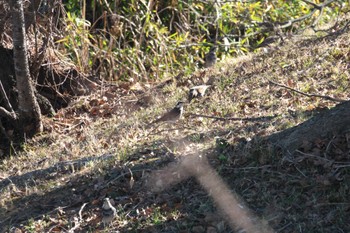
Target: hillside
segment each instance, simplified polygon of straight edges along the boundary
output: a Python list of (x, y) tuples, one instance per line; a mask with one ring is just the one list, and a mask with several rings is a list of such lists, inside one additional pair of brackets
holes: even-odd
[[(307, 141), (296, 151), (282, 151), (265, 141), (274, 133), (282, 132), (334, 107), (342, 101), (350, 98), (349, 85), (350, 43), (348, 22), (335, 28), (316, 32), (310, 31), (275, 43), (257, 53), (237, 58), (222, 59), (212, 68), (200, 70), (191, 75), (174, 74), (174, 78), (158, 83), (139, 83), (132, 85), (103, 84), (91, 95), (77, 98), (69, 107), (62, 109), (52, 118), (45, 118), (45, 132), (25, 143), (22, 152), (13, 151), (13, 155), (1, 161), (0, 172), (1, 205), (0, 210), (0, 232), (232, 232), (240, 232), (235, 227), (238, 216), (243, 216), (239, 225), (252, 230), (271, 232), (350, 232), (350, 159), (349, 126), (342, 132), (336, 132), (332, 135), (323, 135), (312, 141)], [(186, 104), (184, 116), (177, 123), (149, 124), (173, 106), (180, 100), (187, 100), (189, 87), (211, 83), (206, 96)], [(111, 225), (104, 227), (101, 223), (102, 202), (105, 197), (113, 199), (118, 215)]]

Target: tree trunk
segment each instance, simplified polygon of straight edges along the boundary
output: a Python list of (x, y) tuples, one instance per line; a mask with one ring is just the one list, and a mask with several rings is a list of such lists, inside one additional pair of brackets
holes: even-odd
[(344, 133), (350, 131), (350, 101), (342, 103), (329, 110), (316, 115), (308, 120), (302, 123), (301, 124), (274, 134), (268, 137), (268, 141), (274, 145), (280, 148), (284, 151), (293, 154), (296, 150), (300, 148), (304, 145), (315, 142), (315, 140), (328, 137), (335, 135)]
[(25, 27), (23, 5), (23, 0), (10, 0), (13, 22), (13, 42), (14, 60), (16, 79), (16, 84), (18, 92), (18, 108), (17, 112), (19, 117), (19, 128), (26, 134), (32, 135), (43, 130), (41, 118), (41, 114), (39, 106), (35, 97), (34, 89), (30, 75), (29, 66), (27, 56), (27, 48), (25, 38)]

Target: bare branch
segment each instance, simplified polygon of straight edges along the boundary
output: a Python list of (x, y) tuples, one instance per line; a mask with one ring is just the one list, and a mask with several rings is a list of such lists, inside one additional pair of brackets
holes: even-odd
[(287, 21), (288, 22), (281, 23), (280, 27), (279, 25), (278, 28), (285, 28), (290, 26), (294, 23), (302, 21), (307, 18), (311, 17), (316, 11), (318, 9), (314, 9), (308, 14), (303, 16), (296, 19)]
[[(293, 24), (294, 23), (301, 21), (312, 16), (317, 10), (320, 11), (320, 15), (322, 15), (324, 7), (335, 1), (336, 0), (329, 0), (319, 5), (318, 5), (307, 0), (301, 0), (304, 2), (313, 6), (314, 8), (310, 13), (306, 15), (296, 19), (287, 21), (288, 22), (282, 23), (282, 25), (278, 27), (281, 28), (285, 28)], [(320, 16), (315, 20), (318, 21)]]
[(335, 1), (336, 0), (329, 0), (323, 3), (318, 5), (318, 4), (311, 2), (307, 0), (300, 0), (302, 1), (310, 5), (311, 5), (318, 10), (320, 10), (320, 11), (326, 6)]
[(80, 222), (83, 222), (82, 212), (84, 208), (88, 203), (84, 203), (80, 209), (79, 212), (79, 218)]
[(309, 97), (315, 97), (322, 98), (328, 100), (343, 103), (341, 102), (346, 102), (347, 100), (335, 98), (328, 96), (316, 94), (310, 94), (303, 92), (300, 91), (295, 89), (279, 83), (273, 81), (267, 78), (266, 78), (269, 82), (277, 86), (279, 86), (287, 89), (300, 94)]
[(15, 112), (11, 112), (2, 107), (0, 107), (0, 116), (6, 117), (6, 118), (11, 120), (14, 121), (18, 119), (18, 117)]
[(8, 110), (12, 112), (14, 112), (10, 102), (5, 91), (2, 83), (0, 79), (0, 91), (2, 95), (5, 100), (4, 102), (5, 106), (7, 109)]
[(315, 27), (318, 23), (321, 18), (324, 11), (324, 8), (321, 8), (320, 12), (318, 16), (312, 24), (311, 27)]
[(238, 117), (221, 117), (211, 116), (200, 114), (194, 114), (190, 113), (189, 116), (198, 117), (208, 118), (217, 120), (222, 121), (257, 121), (265, 121), (270, 120), (276, 117), (277, 116), (271, 116), (253, 117), (244, 118)]

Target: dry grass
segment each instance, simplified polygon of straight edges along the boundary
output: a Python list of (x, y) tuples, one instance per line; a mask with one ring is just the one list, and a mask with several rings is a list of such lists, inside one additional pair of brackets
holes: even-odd
[[(349, 54), (350, 50), (349, 31), (342, 34), (325, 37), (293, 38), (286, 40), (283, 45), (272, 46), (267, 53), (262, 52), (237, 59), (224, 60), (213, 69), (199, 71), (189, 77), (182, 77), (161, 88), (147, 90), (153, 97), (148, 106), (140, 100), (140, 91), (129, 87), (106, 87), (94, 95), (82, 98), (68, 108), (61, 110), (55, 118), (45, 120), (47, 132), (26, 143), (23, 152), (17, 152), (1, 162), (0, 232), (8, 232), (15, 227), (22, 232), (64, 232), (75, 229), (75, 232), (109, 232), (113, 229), (125, 232), (235, 232), (216, 201), (212, 201), (210, 192), (199, 185), (193, 172), (178, 171), (171, 185), (154, 192), (147, 181), (156, 174), (151, 171), (165, 172), (180, 161), (190, 156), (208, 158), (209, 163), (223, 179), (244, 207), (250, 209), (254, 216), (260, 216), (262, 225), (269, 225), (277, 232), (350, 232), (349, 217), (350, 203), (349, 194), (349, 151), (347, 135), (337, 135), (333, 138), (323, 138), (304, 149), (304, 153), (292, 158), (275, 151), (270, 151), (260, 139), (300, 123), (322, 110), (333, 107), (336, 103), (322, 98), (310, 98), (272, 84), (268, 79), (307, 93), (327, 95), (341, 99), (349, 99)], [(201, 84), (208, 79), (215, 80), (206, 97), (192, 102), (186, 106), (184, 118), (178, 123), (151, 127), (149, 123), (166, 110), (172, 108), (179, 99), (186, 99), (190, 85)], [(118, 216), (111, 226), (103, 227), (100, 222), (102, 199), (108, 195), (116, 202)], [(274, 116), (271, 120), (262, 121), (236, 121), (194, 117), (191, 113), (220, 117), (251, 117)], [(330, 166), (328, 162), (336, 162), (338, 166)]]

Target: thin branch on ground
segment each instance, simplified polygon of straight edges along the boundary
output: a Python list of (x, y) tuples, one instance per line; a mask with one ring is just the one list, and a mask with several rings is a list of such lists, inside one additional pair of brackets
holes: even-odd
[(299, 150), (296, 150), (296, 152), (302, 155), (301, 160), (297, 161), (299, 162), (305, 159), (305, 158), (309, 158), (316, 159), (322, 161), (326, 161), (324, 162), (329, 163), (333, 164), (334, 162), (334, 160), (332, 160), (319, 156), (307, 153), (305, 153)]
[(270, 120), (276, 117), (278, 115), (271, 116), (253, 117), (241, 118), (243, 117), (222, 117), (212, 116), (200, 114), (194, 114), (190, 113), (189, 116), (196, 117), (200, 117), (214, 119), (220, 121), (253, 121), (251, 122), (258, 121), (265, 121)]
[(80, 226), (80, 222), (76, 220), (78, 219), (74, 218), (74, 223), (75, 223), (74, 227), (73, 227), (67, 231), (69, 232), (67, 233), (74, 233)]
[(345, 102), (349, 100), (340, 99), (324, 95), (314, 94), (309, 94), (295, 89), (279, 83), (273, 81), (267, 78), (266, 78), (269, 82), (277, 86), (282, 87), (297, 93), (308, 97), (316, 97), (321, 98), (332, 101), (337, 102), (343, 103), (344, 102)]
[[(311, 154), (305, 153), (299, 150), (294, 151), (297, 152), (303, 156), (302, 159), (306, 158), (310, 158), (317, 159), (320, 161), (325, 161), (323, 162), (332, 164), (333, 167), (338, 169), (339, 168), (350, 167), (350, 163), (346, 162), (337, 162), (334, 160), (329, 159), (319, 156)], [(300, 162), (299, 160), (298, 162)]]
[(119, 179), (124, 177), (125, 176), (131, 174), (129, 175), (133, 174), (130, 172), (138, 172), (153, 171), (150, 169), (146, 169), (147, 168), (143, 169), (135, 169), (133, 170), (129, 169), (129, 172), (126, 172), (122, 173), (118, 176), (109, 180), (104, 184), (106, 185), (102, 185), (101, 188), (102, 189), (106, 188), (107, 187), (113, 182)]
[(84, 203), (80, 209), (79, 212), (79, 221), (82, 222), (83, 220), (82, 216), (82, 212), (84, 208), (88, 203)]
[(80, 209), (78, 213), (79, 217), (79, 218), (78, 220), (75, 216), (74, 219), (74, 223), (75, 223), (74, 227), (68, 230), (69, 233), (73, 233), (80, 227), (82, 222), (83, 222), (82, 213), (82, 212), (84, 208), (88, 203), (83, 203), (83, 204)]

